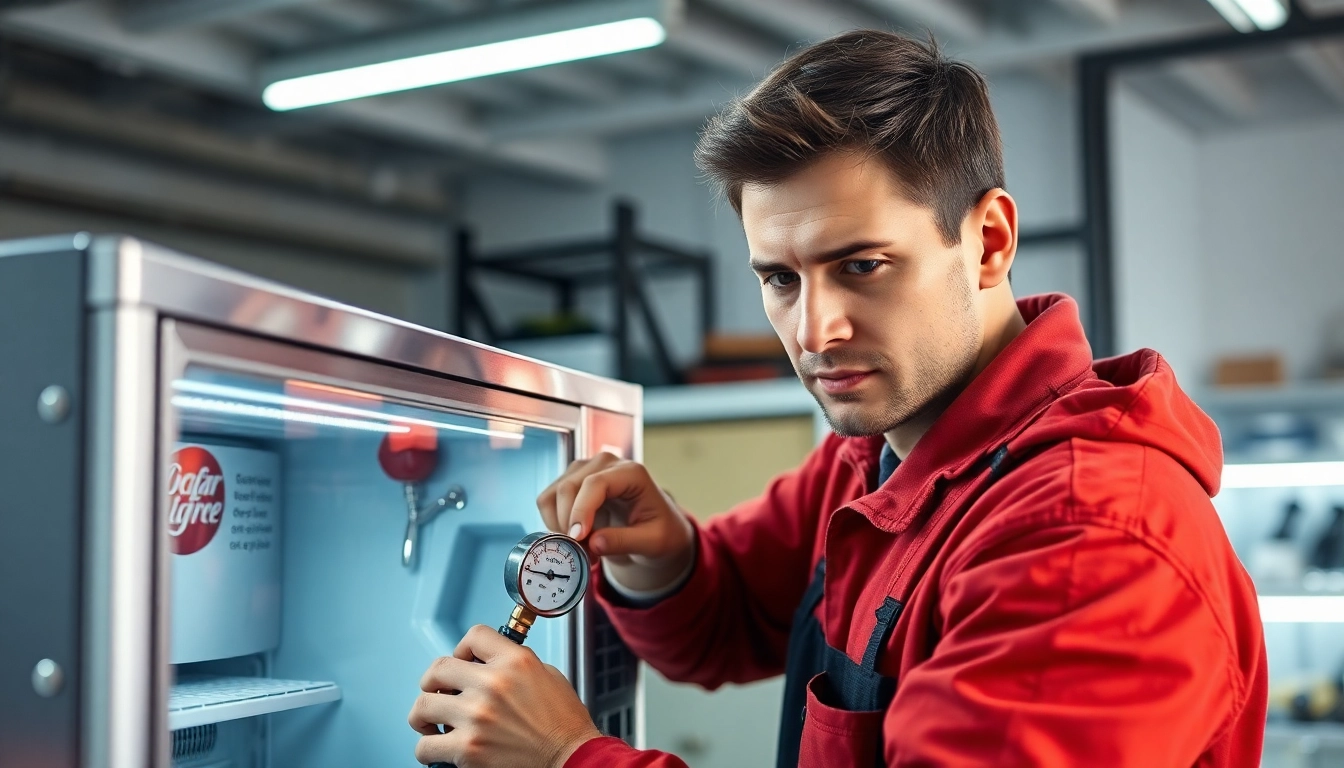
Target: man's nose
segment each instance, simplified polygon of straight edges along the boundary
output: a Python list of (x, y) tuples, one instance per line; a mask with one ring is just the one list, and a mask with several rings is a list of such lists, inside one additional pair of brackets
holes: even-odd
[(842, 292), (823, 285), (804, 286), (800, 299), (801, 315), (798, 326), (796, 340), (804, 352), (819, 353), (826, 351), (834, 344), (852, 339), (853, 329), (849, 317), (848, 307)]

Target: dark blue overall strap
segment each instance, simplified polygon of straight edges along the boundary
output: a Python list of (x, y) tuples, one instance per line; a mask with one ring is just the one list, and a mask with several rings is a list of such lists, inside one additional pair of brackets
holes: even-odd
[(864, 669), (872, 671), (876, 670), (878, 656), (886, 643), (903, 607), (901, 602), (889, 596), (884, 599), (883, 603), (875, 612), (877, 621), (869, 638), (861, 663)]

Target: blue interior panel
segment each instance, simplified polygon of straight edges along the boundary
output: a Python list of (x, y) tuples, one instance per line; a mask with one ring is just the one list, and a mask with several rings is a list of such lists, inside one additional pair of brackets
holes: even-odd
[[(263, 716), (247, 729), (232, 726), (226, 733), (256, 733), (252, 743), (232, 739), (226, 753), (236, 768), (258, 764), (298, 768), (339, 765), (412, 766), (417, 735), (405, 722), (423, 674), (436, 657), (449, 654), (474, 623), (497, 627), (506, 621), (514, 605), (503, 589), (503, 567), (507, 553), (523, 535), (543, 528), (535, 499), (568, 463), (566, 436), (554, 431), (394, 403), (340, 404), (325, 412), (292, 400), (294, 388), (265, 380), (194, 370), (179, 391), (211, 402), (186, 401), (181, 420), (195, 441), (261, 445), (280, 454), (281, 628), (279, 646), (258, 659), (271, 678), (336, 682), (342, 693), (339, 701)], [(385, 475), (377, 456), (385, 433), (375, 427), (402, 424), (401, 419), (437, 425), (438, 460), (432, 474), (418, 485), (421, 501), (427, 503), (455, 484), (466, 491), (466, 507), (442, 512), (422, 528), (416, 562), (408, 568), (401, 557), (408, 518), (404, 484)], [(526, 643), (545, 661), (570, 673), (570, 617), (538, 620)], [(284, 413), (331, 415), (296, 422)], [(192, 666), (192, 673), (211, 670), (208, 663)]]

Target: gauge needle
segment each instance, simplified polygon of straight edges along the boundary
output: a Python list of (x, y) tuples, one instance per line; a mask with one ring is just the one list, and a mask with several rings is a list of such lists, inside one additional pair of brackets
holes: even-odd
[(545, 576), (549, 579), (553, 580), (558, 578), (568, 580), (572, 577), (569, 575), (563, 575), (557, 574), (550, 570), (546, 572), (537, 571), (530, 568), (525, 568), (525, 570), (540, 575)]

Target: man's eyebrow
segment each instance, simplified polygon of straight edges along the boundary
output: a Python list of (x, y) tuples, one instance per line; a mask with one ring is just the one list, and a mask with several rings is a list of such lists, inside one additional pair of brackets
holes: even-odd
[(819, 263), (827, 263), (845, 258), (864, 251), (889, 248), (892, 243), (872, 240), (860, 240), (819, 254), (811, 259)]
[[(872, 240), (862, 240), (849, 243), (845, 245), (822, 253), (808, 259), (817, 263), (827, 263), (835, 261), (866, 251), (886, 248), (890, 247), (892, 243)], [(750, 268), (756, 273), (767, 273), (791, 270), (792, 266), (782, 262), (766, 261), (753, 258), (749, 261)]]
[(752, 270), (757, 273), (770, 273), (789, 270), (790, 266), (782, 262), (765, 261), (753, 258), (749, 260), (749, 265)]

